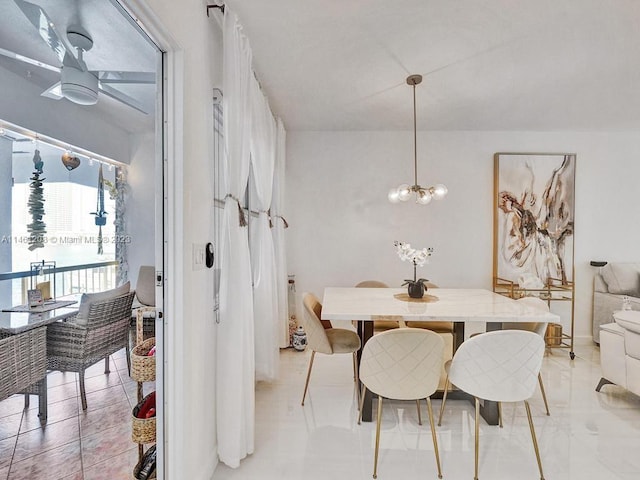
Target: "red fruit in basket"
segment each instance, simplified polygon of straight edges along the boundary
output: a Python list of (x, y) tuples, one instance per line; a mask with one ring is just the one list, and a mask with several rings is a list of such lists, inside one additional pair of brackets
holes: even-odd
[(151, 407), (146, 413), (144, 418), (146, 419), (150, 418), (155, 417), (156, 413), (156, 409), (153, 407)]
[(147, 356), (154, 356), (156, 351), (156, 346), (154, 345), (149, 351), (147, 354)]
[(137, 414), (136, 417), (139, 418), (146, 418), (145, 416), (151, 407), (155, 409), (155, 391), (151, 393), (150, 393), (139, 409)]

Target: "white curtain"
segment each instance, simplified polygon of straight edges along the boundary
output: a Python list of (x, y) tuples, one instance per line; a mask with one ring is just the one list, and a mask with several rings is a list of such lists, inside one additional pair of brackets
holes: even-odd
[(276, 281), (276, 267), (273, 240), (270, 227), (269, 210), (271, 206), (274, 168), (276, 151), (276, 124), (266, 99), (256, 79), (252, 77), (251, 86), (252, 133), (251, 140), (251, 160), (255, 190), (255, 201), (252, 201), (258, 212), (257, 218), (252, 218), (250, 230), (251, 259), (253, 278), (253, 293), (255, 337), (255, 358), (256, 380), (270, 381), (277, 379), (279, 354), (277, 330), (278, 307), (275, 287)]
[(286, 132), (282, 121), (278, 118), (276, 137), (276, 155), (273, 185), (273, 196), (271, 210), (273, 225), (272, 231), (275, 251), (276, 271), (276, 284), (278, 313), (277, 320), (278, 325), (277, 330), (279, 348), (286, 348), (290, 345), (289, 328), (288, 293), (288, 275), (286, 257), (285, 229), (288, 226), (284, 217), (285, 193), (285, 168)]
[(222, 224), (221, 267), (219, 302), (220, 322), (218, 326), (216, 373), (216, 405), (218, 452), (220, 461), (233, 468), (238, 467), (241, 459), (254, 451), (255, 380), (253, 307), (251, 271), (247, 229), (240, 203), (244, 197), (250, 167), (250, 87), (253, 76), (251, 68), (251, 49), (236, 16), (227, 6), (224, 18), (224, 37), (223, 106), (225, 154), (223, 160), (226, 193)]

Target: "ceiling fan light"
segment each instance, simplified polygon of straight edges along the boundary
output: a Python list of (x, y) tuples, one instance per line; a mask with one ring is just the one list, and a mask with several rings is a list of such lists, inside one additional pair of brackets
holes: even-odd
[(434, 199), (439, 200), (443, 198), (448, 192), (448, 191), (447, 187), (443, 184), (436, 184), (433, 188), (432, 194)]
[(97, 103), (98, 99), (98, 81), (97, 77), (87, 71), (83, 71), (72, 66), (63, 66), (61, 73), (61, 91), (63, 96), (74, 103), (82, 105), (93, 105)]

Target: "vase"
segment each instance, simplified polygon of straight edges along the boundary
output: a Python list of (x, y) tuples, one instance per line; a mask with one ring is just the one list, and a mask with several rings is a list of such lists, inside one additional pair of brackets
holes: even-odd
[(408, 293), (409, 297), (414, 298), (423, 298), (425, 291), (425, 285), (422, 281), (415, 282), (408, 282)]
[(302, 326), (298, 326), (297, 330), (293, 333), (292, 338), (292, 345), (295, 350), (300, 351), (304, 351), (306, 347), (307, 343), (307, 336)]

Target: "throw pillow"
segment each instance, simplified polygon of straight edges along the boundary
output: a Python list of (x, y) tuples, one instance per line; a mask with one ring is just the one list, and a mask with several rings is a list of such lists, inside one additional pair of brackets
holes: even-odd
[(638, 264), (632, 263), (610, 263), (602, 267), (601, 274), (607, 285), (609, 293), (620, 295), (627, 295), (640, 297), (640, 273)]
[(84, 293), (81, 297), (78, 314), (75, 318), (75, 324), (82, 326), (86, 326), (88, 318), (89, 311), (92, 303), (103, 300), (105, 300), (129, 293), (130, 289), (130, 282), (127, 282), (121, 286), (111, 290), (94, 293)]

